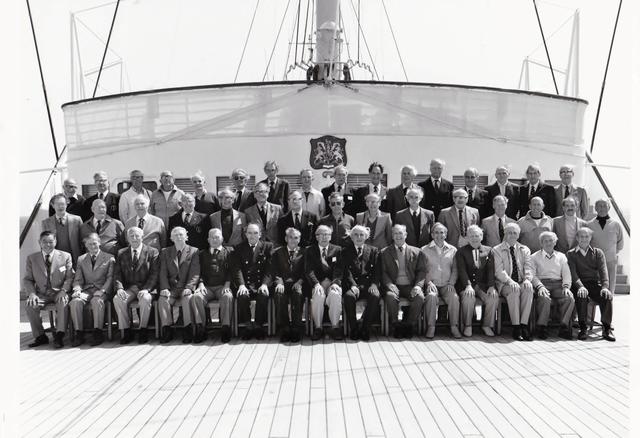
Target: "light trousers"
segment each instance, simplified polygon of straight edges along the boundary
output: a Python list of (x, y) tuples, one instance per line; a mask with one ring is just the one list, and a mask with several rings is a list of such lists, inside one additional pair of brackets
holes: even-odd
[(311, 300), (311, 309), (314, 325), (317, 328), (321, 328), (323, 320), (325, 303), (328, 307), (328, 311), (330, 320), (333, 327), (337, 327), (339, 324), (342, 311), (342, 297), (341, 292), (334, 289), (330, 290), (331, 282), (329, 279), (325, 279), (320, 284), (325, 292), (320, 294), (312, 293)]
[(506, 284), (503, 284), (500, 288), (499, 292), (501, 296), (505, 297), (508, 306), (510, 318), (512, 325), (528, 324), (533, 298), (533, 291), (526, 291), (522, 288), (522, 284), (519, 284), (517, 288), (513, 289)]
[(89, 304), (93, 317), (93, 327), (96, 329), (102, 329), (104, 325), (105, 306), (109, 304), (105, 302), (106, 295), (99, 297), (89, 295), (87, 299), (84, 299), (79, 297), (71, 299), (69, 305), (72, 323), (75, 331), (83, 330), (84, 326), (84, 310), (86, 305)]
[(37, 295), (39, 303), (34, 306), (26, 305), (25, 307), (27, 316), (29, 320), (33, 336), (36, 338), (45, 334), (45, 333), (40, 312), (44, 307), (46, 305), (55, 303), (56, 317), (56, 330), (63, 332), (65, 331), (67, 323), (67, 305), (53, 301), (55, 300), (54, 296)]
[(190, 302), (194, 294), (186, 296), (178, 297), (168, 297), (160, 296), (158, 300), (158, 309), (160, 318), (160, 322), (162, 327), (173, 325), (174, 321), (173, 312), (173, 306), (177, 306), (182, 307), (184, 327), (191, 324), (191, 307)]
[(437, 318), (437, 312), (439, 304), (439, 298), (442, 298), (448, 307), (449, 322), (452, 327), (457, 327), (459, 323), (460, 303), (459, 296), (452, 285), (437, 287), (439, 293), (435, 294), (427, 293), (425, 297), (425, 313), (428, 327), (434, 326)]
[(493, 328), (495, 321), (495, 317), (496, 311), (499, 301), (498, 295), (490, 296), (477, 285), (474, 288), (475, 296), (466, 296), (460, 291), (460, 301), (463, 327), (471, 327), (475, 310), (476, 298), (479, 298), (482, 302), (484, 308), (482, 326), (485, 327)]
[(197, 292), (193, 294), (190, 301), (193, 318), (196, 324), (205, 324), (205, 308), (209, 301), (218, 299), (220, 307), (220, 320), (222, 325), (230, 326), (233, 299), (233, 295), (230, 291), (227, 293), (223, 293), (224, 286), (220, 285), (221, 286), (206, 287), (206, 293), (202, 294)]
[(150, 293), (146, 293), (138, 299), (137, 292), (131, 289), (124, 290), (127, 295), (126, 299), (122, 299), (116, 294), (113, 299), (114, 305), (118, 320), (118, 324), (121, 330), (130, 328), (131, 322), (128, 306), (137, 299), (139, 303), (140, 319), (140, 328), (146, 328), (151, 313), (152, 303), (152, 296)]

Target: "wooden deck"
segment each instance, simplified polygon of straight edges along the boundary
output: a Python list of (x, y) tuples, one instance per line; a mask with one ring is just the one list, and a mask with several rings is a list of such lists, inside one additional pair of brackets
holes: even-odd
[(409, 342), (380, 337), (367, 343), (350, 341), (313, 343), (307, 339), (300, 345), (281, 345), (276, 340), (244, 342), (236, 340), (226, 345), (210, 340), (204, 345), (158, 344), (120, 346), (115, 340), (100, 347), (69, 348), (56, 351), (46, 346), (30, 351), (25, 345), (31, 341), (28, 323), (21, 317), (20, 408), (23, 437), (202, 436), (227, 437), (421, 437), (623, 437), (629, 435), (629, 393), (628, 296), (615, 297), (614, 320), (618, 342), (609, 343), (594, 335), (588, 342), (566, 341), (554, 337), (546, 341), (514, 342), (505, 335), (492, 339), (477, 335), (470, 339), (454, 340), (439, 332), (435, 340), (415, 338)]

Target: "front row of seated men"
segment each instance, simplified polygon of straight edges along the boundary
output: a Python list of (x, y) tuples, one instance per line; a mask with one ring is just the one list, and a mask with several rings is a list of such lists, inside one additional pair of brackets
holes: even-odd
[[(314, 340), (322, 339), (325, 306), (328, 310), (332, 338), (343, 339), (340, 324), (343, 302), (351, 338), (368, 340), (370, 324), (377, 320), (380, 300), (384, 298), (394, 338), (412, 338), (424, 307), (427, 338), (433, 338), (440, 298), (447, 306), (451, 333), (454, 338), (471, 336), (476, 299), (484, 306), (482, 329), (486, 336), (494, 336), (493, 327), (499, 296), (506, 297), (514, 340), (532, 340), (528, 327), (529, 316), (535, 304), (537, 336), (546, 340), (552, 302), (560, 314), (560, 337), (571, 339), (573, 310), (577, 307), (580, 340), (586, 339), (587, 305), (590, 299), (600, 306), (604, 339), (615, 341), (611, 326), (612, 300), (604, 252), (590, 245), (593, 230), (584, 226), (577, 231), (578, 245), (565, 254), (556, 250), (556, 233), (547, 230), (539, 235), (540, 250), (532, 254), (528, 247), (518, 242), (520, 227), (515, 223), (504, 224), (504, 241), (492, 248), (482, 245), (483, 231), (478, 225), (469, 226), (466, 234), (467, 244), (459, 249), (447, 242), (447, 227), (436, 222), (431, 230), (432, 241), (421, 248), (407, 244), (407, 226), (398, 223), (392, 227), (392, 243), (381, 250), (368, 244), (369, 228), (356, 224), (349, 234), (351, 245), (340, 246), (331, 243), (332, 229), (326, 225), (317, 226), (315, 233), (316, 242), (305, 248), (300, 246), (301, 232), (292, 226), (285, 231), (286, 244), (274, 250), (273, 243), (261, 240), (261, 226), (251, 222), (246, 229), (246, 240), (233, 248), (223, 245), (223, 230), (215, 227), (208, 232), (209, 248), (199, 251), (188, 243), (188, 232), (182, 227), (173, 227), (170, 237), (174, 244), (160, 251), (143, 242), (143, 229), (133, 225), (127, 232), (129, 246), (120, 250), (116, 257), (100, 249), (100, 237), (93, 232), (83, 239), (87, 252), (78, 259), (75, 274), (69, 253), (55, 249), (57, 235), (50, 231), (42, 232), (40, 238), (41, 251), (30, 255), (27, 260), (24, 288), (28, 294), (27, 312), (35, 340), (30, 347), (49, 343), (43, 329), (40, 311), (46, 304), (54, 304), (57, 312), (55, 347), (62, 347), (69, 304), (75, 336), (73, 345), (82, 345), (85, 309), (93, 314), (92, 346), (102, 344), (105, 307), (113, 300), (123, 345), (132, 340), (129, 304), (136, 303), (139, 310), (139, 343), (147, 342), (147, 327), (154, 298), (157, 302), (162, 333), (160, 343), (168, 342), (173, 338), (174, 310), (182, 308), (183, 342), (203, 342), (206, 338), (206, 304), (213, 300), (219, 301), (223, 343), (230, 341), (233, 297), (237, 300), (238, 323), (243, 326), (242, 339), (264, 339), (269, 295), (275, 299), (277, 325), (282, 341), (300, 341), (302, 334), (302, 310), (305, 297), (310, 297)], [(359, 298), (367, 302), (360, 323), (356, 318), (356, 302)], [(400, 303), (405, 307), (402, 320), (397, 320)], [(250, 303), (255, 302), (255, 318), (252, 322)]]

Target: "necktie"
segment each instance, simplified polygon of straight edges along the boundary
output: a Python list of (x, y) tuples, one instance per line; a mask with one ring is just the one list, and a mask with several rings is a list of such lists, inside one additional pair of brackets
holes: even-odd
[(274, 190), (275, 184), (272, 180), (269, 185), (270, 185), (270, 192), (273, 192)]
[(305, 198), (305, 202), (308, 202), (308, 200), (310, 192), (304, 192)]
[(477, 249), (473, 249), (474, 264), (476, 267), (477, 269), (479, 266), (479, 250)]
[(103, 193), (100, 193), (99, 195), (99, 199), (102, 200), (103, 200), (104, 196)]
[(519, 283), (519, 278), (517, 262), (515, 254), (514, 246), (511, 246), (510, 249), (511, 260), (512, 268), (511, 279), (517, 283)]
[(325, 246), (322, 250), (322, 258), (325, 259), (326, 259), (327, 253), (327, 249)]
[(51, 285), (50, 279), (51, 263), (50, 256), (51, 255), (47, 254), (45, 256), (45, 263), (47, 275), (46, 288), (49, 289)]
[(58, 218), (58, 221), (61, 226), (64, 226), (63, 220), (62, 218)]
[(91, 255), (91, 260), (92, 268), (95, 267), (96, 256), (95, 255)]
[(534, 186), (532, 185), (530, 185), (529, 192), (529, 200), (533, 197), (534, 193)]
[(295, 255), (295, 250), (290, 250), (288, 251), (289, 255), (289, 263), (291, 264)]
[(403, 247), (401, 246), (399, 247), (397, 247), (398, 252), (402, 254), (403, 250)]
[(266, 209), (263, 207), (259, 207), (259, 214), (264, 225), (265, 223), (265, 226), (267, 221), (266, 218)]
[(468, 199), (471, 200), (473, 199), (473, 190), (471, 189), (469, 189), (467, 190), (468, 194)]
[(499, 237), (501, 242), (504, 238), (504, 226), (502, 220), (502, 218), (499, 218), (498, 229)]
[(440, 181), (436, 180), (434, 182), (434, 187), (435, 191), (438, 191), (439, 187), (439, 182)]
[(569, 192), (569, 186), (565, 186), (564, 194), (564, 198), (567, 198), (568, 197), (570, 193)]
[(185, 221), (183, 221), (187, 224), (189, 224), (190, 220), (191, 213), (186, 213), (185, 216)]
[(463, 218), (463, 212), (462, 210), (458, 210), (459, 218), (460, 230), (460, 234), (462, 237), (466, 237), (466, 225)]
[(405, 197), (408, 189), (408, 188), (409, 187), (403, 187), (403, 192)]
[(414, 229), (415, 237), (416, 235), (416, 240), (419, 240), (420, 234), (420, 220), (419, 215), (417, 209), (416, 211), (412, 213), (412, 220)]
[(378, 193), (378, 186), (374, 186), (373, 189), (374, 193)]
[(603, 230), (609, 218), (609, 215), (607, 215), (603, 217), (597, 216), (597, 218), (598, 222), (601, 227)]
[(360, 259), (362, 256), (362, 247), (358, 247), (357, 250), (357, 257)]
[(339, 185), (337, 187), (337, 192), (341, 193), (342, 189), (342, 187), (343, 186)]
[(299, 213), (295, 213), (294, 226), (296, 229), (300, 229), (301, 226), (299, 217)]
[(98, 234), (100, 234), (101, 228), (101, 220), (99, 220), (97, 221), (96, 232)]
[(141, 229), (145, 228), (144, 227), (144, 222), (145, 224), (144, 218), (140, 218), (138, 222), (138, 227)]
[(177, 260), (180, 261), (182, 253), (182, 250), (178, 250), (177, 253)]
[(236, 195), (233, 205), (233, 209), (238, 210), (242, 196), (242, 191), (238, 191), (237, 190)]
[(217, 256), (218, 255), (220, 250), (218, 249), (214, 249), (213, 254), (215, 256)]
[(137, 249), (133, 249), (133, 251), (132, 266), (134, 270), (137, 269), (138, 265), (138, 261), (139, 261), (137, 253)]

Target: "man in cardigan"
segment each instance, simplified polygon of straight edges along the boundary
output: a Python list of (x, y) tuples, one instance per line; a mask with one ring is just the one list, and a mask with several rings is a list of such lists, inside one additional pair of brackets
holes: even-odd
[(616, 220), (610, 217), (609, 213), (611, 205), (609, 199), (605, 198), (600, 198), (595, 203), (596, 217), (588, 222), (588, 226), (593, 232), (591, 244), (594, 248), (600, 248), (604, 252), (607, 264), (607, 269), (609, 277), (609, 290), (615, 293), (617, 278), (617, 255), (622, 249), (624, 245), (624, 234), (621, 224)]

